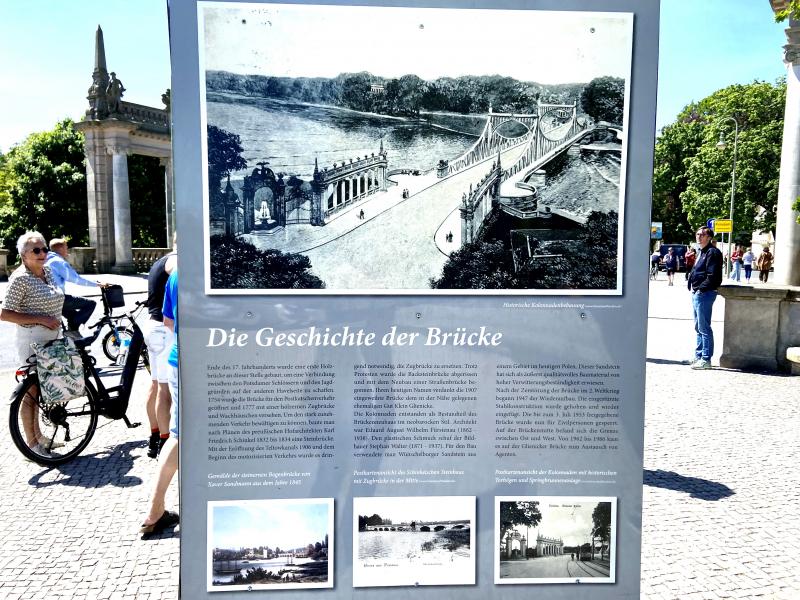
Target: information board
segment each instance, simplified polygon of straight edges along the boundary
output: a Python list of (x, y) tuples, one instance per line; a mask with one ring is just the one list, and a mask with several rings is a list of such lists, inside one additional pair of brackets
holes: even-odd
[(179, 294), (181, 409), (181, 591), (189, 599), (289, 593), (292, 597), (481, 598), (638, 598), (640, 556), (648, 237), (658, 45), (657, 0), (438, 2), (332, 4), (170, 0), (172, 80), (171, 104), (181, 280)]

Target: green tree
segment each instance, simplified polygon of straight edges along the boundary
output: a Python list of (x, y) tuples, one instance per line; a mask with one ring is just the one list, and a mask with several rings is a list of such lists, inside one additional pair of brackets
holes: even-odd
[(167, 247), (171, 246), (171, 240), (166, 240), (166, 201), (164, 184), (165, 180), (164, 167), (160, 165), (158, 158), (140, 155), (130, 155), (128, 159), (128, 165), (132, 226), (132, 241), (134, 247)]
[(775, 12), (775, 22), (782, 22), (788, 19), (800, 20), (800, 0), (789, 0), (784, 8)]
[[(737, 157), (734, 226), (737, 234), (748, 236), (753, 230), (774, 231), (776, 216), (778, 183), (785, 97), (785, 81), (775, 83), (755, 82), (745, 85), (732, 85), (684, 108), (675, 123), (664, 127), (656, 145), (653, 193), (653, 220), (665, 222), (665, 239), (676, 242), (690, 238), (691, 230), (704, 224), (708, 218), (727, 217), (729, 213), (734, 147), (733, 123), (727, 117), (735, 118), (739, 126)], [(718, 147), (721, 133), (726, 142), (724, 149)]]
[(624, 79), (605, 76), (596, 78), (586, 85), (581, 94), (580, 101), (582, 110), (597, 121), (607, 121), (619, 125), (623, 124), (625, 85)]
[(500, 502), (500, 538), (501, 542), (505, 538), (507, 531), (516, 526), (535, 527), (541, 520), (542, 516), (538, 508), (539, 501), (519, 501), (515, 502)]
[(27, 230), (38, 230), (48, 239), (56, 235), (69, 237), (74, 245), (88, 245), (88, 225), (83, 135), (74, 129), (72, 120), (66, 119), (57, 124), (53, 130), (29, 135), (21, 144), (12, 148), (4, 157), (0, 172), (0, 235), (5, 241), (5, 246), (13, 252), (17, 237)]

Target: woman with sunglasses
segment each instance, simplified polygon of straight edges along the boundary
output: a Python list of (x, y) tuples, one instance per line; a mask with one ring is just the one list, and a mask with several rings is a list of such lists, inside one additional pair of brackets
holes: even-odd
[[(0, 320), (6, 321), (16, 324), (16, 347), (20, 363), (24, 364), (33, 353), (30, 343), (37, 342), (43, 343), (57, 338), (60, 333), (61, 322), (60, 318), (65, 294), (56, 283), (49, 267), (45, 265), (48, 250), (42, 235), (36, 231), (23, 234), (17, 242), (17, 250), (20, 255), (22, 264), (10, 275), (5, 297), (0, 315)], [(43, 446), (53, 443), (43, 437), (39, 428), (37, 409), (35, 402), (29, 402), (22, 410), (23, 426), (27, 442), (30, 447), (36, 448), (38, 453), (47, 453)]]

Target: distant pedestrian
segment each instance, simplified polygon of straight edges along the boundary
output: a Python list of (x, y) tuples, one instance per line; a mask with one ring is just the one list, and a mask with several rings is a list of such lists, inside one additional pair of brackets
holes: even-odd
[(746, 284), (750, 282), (750, 281), (754, 259), (755, 258), (750, 248), (747, 248), (742, 257), (742, 261), (745, 273)]
[(363, 209), (361, 209), (359, 213), (359, 219), (363, 220), (365, 218), (365, 214)]
[(689, 275), (694, 266), (697, 256), (697, 255), (693, 246), (689, 246), (684, 258), (685, 258), (685, 266), (686, 272), (685, 277), (688, 282)]
[(574, 561), (575, 557), (575, 553), (573, 553), (575, 552), (571, 553), (571, 561)]
[(667, 253), (664, 257), (664, 263), (666, 270), (668, 278), (669, 286), (674, 286), (674, 274), (677, 270), (679, 265), (679, 260), (672, 247), (670, 247)]
[(759, 270), (759, 278), (762, 283), (767, 283), (770, 269), (771, 269), (774, 258), (770, 251), (768, 246), (764, 246), (762, 252), (758, 257), (756, 266)]
[(722, 280), (722, 253), (711, 244), (714, 233), (709, 227), (702, 227), (697, 230), (696, 237), (697, 241), (700, 245), (700, 251), (688, 281), (688, 288), (691, 292), (696, 335), (695, 359), (691, 366), (692, 369), (710, 369), (714, 348), (714, 341), (711, 320), (713, 304), (717, 296), (717, 290)]
[(740, 283), (741, 273), (742, 259), (742, 255), (741, 246), (735, 245), (732, 253), (731, 254), (731, 271), (729, 277), (730, 278)]

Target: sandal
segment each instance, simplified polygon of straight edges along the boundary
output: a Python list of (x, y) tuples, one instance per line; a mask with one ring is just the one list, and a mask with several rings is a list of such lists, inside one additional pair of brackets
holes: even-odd
[(143, 524), (140, 529), (141, 539), (147, 539), (152, 536), (157, 535), (168, 529), (174, 528), (175, 526), (179, 524), (179, 516), (177, 512), (165, 511), (157, 521), (152, 524), (148, 525)]

